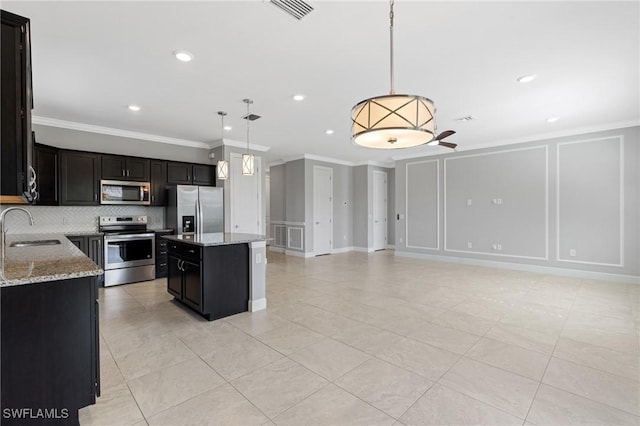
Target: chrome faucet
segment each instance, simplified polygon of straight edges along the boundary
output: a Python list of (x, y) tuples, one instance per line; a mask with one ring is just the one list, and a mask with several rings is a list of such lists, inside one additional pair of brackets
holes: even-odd
[(6, 233), (5, 224), (6, 220), (5, 217), (8, 212), (16, 210), (18, 211), (22, 211), (28, 215), (30, 221), (30, 225), (33, 226), (34, 222), (32, 215), (29, 211), (21, 207), (9, 207), (3, 211), (0, 215), (0, 234), (1, 242), (0, 246), (4, 251), (5, 245), (5, 237)]

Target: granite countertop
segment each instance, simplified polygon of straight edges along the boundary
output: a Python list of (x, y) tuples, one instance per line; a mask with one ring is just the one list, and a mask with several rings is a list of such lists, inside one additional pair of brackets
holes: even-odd
[[(103, 271), (77, 247), (62, 234), (7, 234), (5, 248), (0, 247), (0, 287), (19, 285), (92, 276), (102, 275)], [(10, 247), (11, 243), (18, 241), (36, 241), (38, 240), (59, 240), (62, 244), (25, 247)]]
[(270, 237), (263, 235), (239, 233), (223, 233), (218, 233), (191, 234), (173, 235), (162, 236), (166, 239), (200, 246), (212, 246), (238, 244), (260, 241), (266, 241), (270, 239)]

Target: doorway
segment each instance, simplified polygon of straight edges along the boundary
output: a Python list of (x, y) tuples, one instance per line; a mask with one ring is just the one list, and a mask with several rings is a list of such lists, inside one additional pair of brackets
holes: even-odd
[(313, 169), (313, 250), (315, 255), (330, 254), (332, 250), (333, 228), (333, 189), (332, 185), (333, 169), (328, 167), (314, 166)]
[(373, 173), (373, 250), (376, 251), (385, 249), (387, 244), (387, 173), (382, 171), (374, 170)]

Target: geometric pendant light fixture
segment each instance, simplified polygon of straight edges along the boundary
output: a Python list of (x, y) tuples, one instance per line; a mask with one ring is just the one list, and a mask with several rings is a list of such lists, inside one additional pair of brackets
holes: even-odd
[(250, 122), (256, 120), (260, 118), (260, 116), (250, 113), (250, 105), (254, 102), (250, 99), (243, 99), (243, 101), (247, 106), (247, 114), (243, 117), (241, 117), (247, 121), (247, 133), (246, 137), (247, 143), (247, 149), (246, 153), (242, 155), (242, 174), (248, 176), (253, 175), (255, 170), (254, 157), (250, 152), (249, 137)]
[[(351, 110), (352, 128), (352, 142), (357, 145), (369, 148), (386, 149), (408, 148), (424, 144), (437, 145), (444, 134), (436, 136), (435, 115), (435, 108), (432, 100), (423, 96), (416, 95), (396, 94), (394, 90), (394, 53), (393, 48), (394, 0), (390, 0), (390, 94), (366, 99), (356, 104)], [(441, 144), (450, 147), (455, 147), (455, 144), (443, 143)], [(456, 132), (448, 131), (447, 137)]]
[[(229, 162), (223, 159), (217, 162), (217, 178), (220, 180), (224, 180), (228, 179), (229, 175)], [(228, 114), (223, 111), (218, 111), (218, 114), (221, 118), (221, 138), (223, 137), (224, 131), (224, 117)]]

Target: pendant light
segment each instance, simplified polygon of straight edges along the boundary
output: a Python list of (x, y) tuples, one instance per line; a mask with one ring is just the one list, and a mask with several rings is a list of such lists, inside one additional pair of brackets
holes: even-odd
[[(217, 178), (220, 180), (224, 180), (228, 179), (229, 175), (229, 164), (227, 160), (222, 159), (217, 162)], [(221, 138), (223, 141), (224, 129), (224, 117), (228, 114), (223, 111), (218, 111), (218, 114), (221, 118)], [(223, 145), (224, 147), (224, 142)]]
[(370, 148), (389, 149), (406, 148), (425, 144), (436, 139), (435, 134), (435, 109), (433, 101), (423, 96), (415, 95), (396, 94), (394, 90), (394, 53), (393, 48), (394, 0), (390, 0), (390, 91), (389, 95), (378, 96), (361, 101), (353, 107), (351, 112), (352, 124), (352, 142), (357, 145)]
[(247, 142), (247, 149), (246, 154), (242, 154), (242, 174), (245, 175), (250, 176), (254, 174), (254, 156), (250, 152), (249, 138), (249, 134), (250, 122), (256, 120), (260, 118), (260, 116), (250, 113), (250, 105), (254, 102), (250, 99), (243, 99), (243, 101), (247, 106), (247, 115), (241, 118), (247, 120), (247, 134), (246, 138)]

